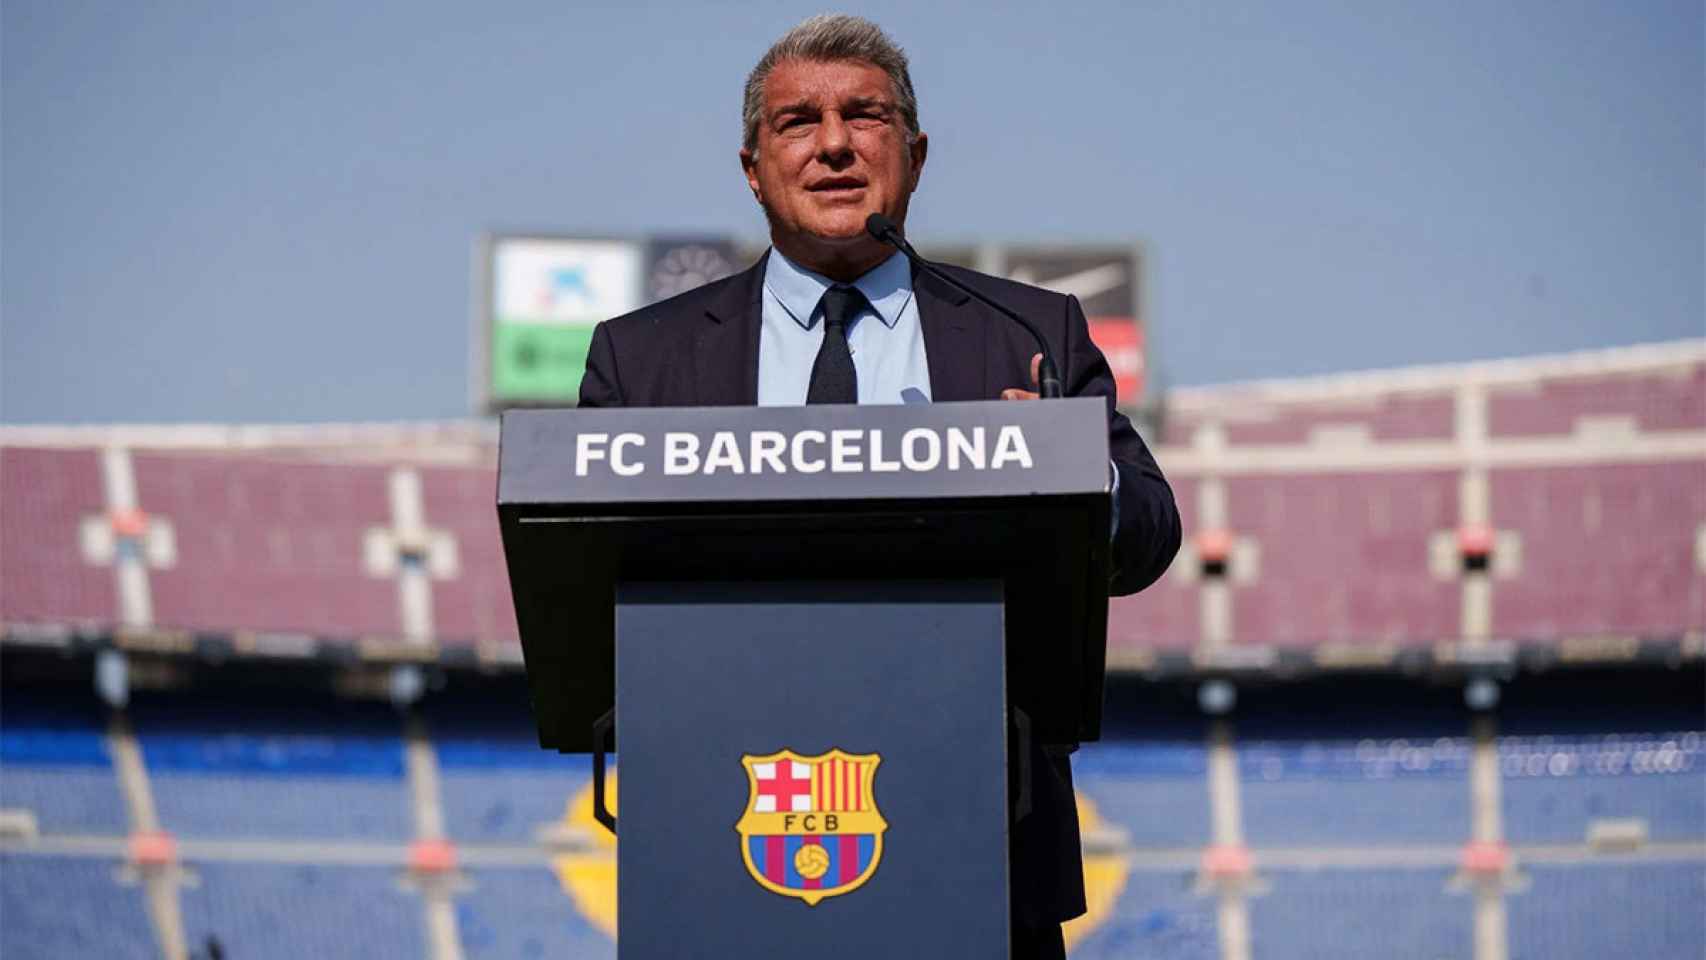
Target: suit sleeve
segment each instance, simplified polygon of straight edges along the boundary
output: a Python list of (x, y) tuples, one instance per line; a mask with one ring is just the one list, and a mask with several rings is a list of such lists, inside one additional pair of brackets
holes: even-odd
[(625, 405), (618, 374), (615, 352), (607, 322), (601, 322), (595, 328), (588, 352), (585, 371), (579, 389), (579, 406), (584, 407), (612, 407)]
[(1171, 489), (1149, 450), (1127, 417), (1115, 410), (1116, 390), (1112, 373), (1101, 351), (1090, 340), (1087, 321), (1076, 297), (1067, 297), (1065, 350), (1063, 384), (1067, 396), (1101, 396), (1107, 401), (1110, 454), (1119, 477), (1116, 488), (1118, 525), (1113, 536), (1113, 568), (1108, 590), (1111, 596), (1127, 595), (1143, 589), (1158, 579), (1171, 563), (1181, 544), (1181, 524)]

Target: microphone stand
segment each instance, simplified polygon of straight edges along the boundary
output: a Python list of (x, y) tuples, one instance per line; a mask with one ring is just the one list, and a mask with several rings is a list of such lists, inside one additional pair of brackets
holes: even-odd
[(893, 246), (907, 257), (914, 266), (968, 295), (1019, 324), (1035, 339), (1041, 355), (1038, 377), (1039, 393), (1042, 398), (1060, 398), (1063, 393), (1058, 371), (1048, 344), (1034, 325), (1015, 312), (954, 279), (918, 254), (900, 233), (894, 223), (881, 213), (872, 213), (866, 221), (867, 232), (875, 238)]

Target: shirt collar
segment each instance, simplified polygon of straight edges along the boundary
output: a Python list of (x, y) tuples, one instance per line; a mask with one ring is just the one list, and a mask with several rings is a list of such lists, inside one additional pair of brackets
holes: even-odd
[[(793, 262), (773, 247), (769, 252), (765, 275), (765, 289), (803, 329), (812, 330), (820, 314), (816, 309), (823, 294), (834, 282)], [(913, 294), (910, 264), (905, 257), (896, 252), (852, 283), (870, 302), (883, 326), (893, 329)]]

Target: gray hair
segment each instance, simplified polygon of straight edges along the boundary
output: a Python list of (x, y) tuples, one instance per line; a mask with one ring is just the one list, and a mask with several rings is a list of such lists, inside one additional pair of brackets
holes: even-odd
[(768, 49), (749, 75), (745, 86), (743, 109), (743, 146), (749, 150), (755, 149), (764, 106), (764, 86), (772, 70), (780, 63), (791, 60), (824, 62), (853, 61), (870, 63), (889, 74), (896, 102), (910, 142), (920, 133), (916, 95), (910, 78), (906, 54), (875, 23), (860, 17), (842, 14), (821, 14), (807, 19), (793, 28)]

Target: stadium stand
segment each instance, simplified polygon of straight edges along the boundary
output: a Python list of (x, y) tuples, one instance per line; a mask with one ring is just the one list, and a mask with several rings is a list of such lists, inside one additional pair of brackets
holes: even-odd
[(1701, 838), (1706, 819), (1706, 758), (1698, 731), (1647, 736), (1502, 738), (1499, 748), (1508, 836), (1518, 843), (1583, 843), (1597, 822), (1639, 820), (1641, 832), (1653, 841), (1683, 841)]
[[(1687, 342), (1570, 356), (1176, 391), (1169, 396), (1157, 454), (1172, 481), (1188, 535), (1178, 561), (1156, 589), (1111, 605), (1110, 661), (1139, 668), (1159, 654), (1278, 647), (1329, 662), (1355, 648), (1364, 659), (1494, 636), (1541, 643), (1610, 631), (1671, 642), (1706, 627), (1706, 436), (1697, 407), (1706, 377), (1706, 344)], [(0, 561), (17, 573), (0, 599), (7, 628), (129, 626), (134, 633), (224, 634), (263, 648), (283, 634), (373, 647), (387, 643), (514, 664), (517, 652), (492, 504), (494, 445), (489, 428), (421, 428), (76, 429), (6, 428), (0, 468), (10, 490), (0, 520)], [(114, 606), (113, 567), (130, 563), (144, 573), (131, 613)], [(418, 600), (399, 584), (412, 576), (421, 580)]]
[(1569, 632), (1661, 633), (1683, 623), (1697, 629), (1706, 619), (1706, 584), (1699, 545), (1701, 524), (1684, 519), (1706, 517), (1706, 470), (1699, 462), (1597, 466), (1574, 470), (1529, 468), (1497, 471), (1492, 478), (1492, 504), (1500, 526), (1515, 531), (1522, 548), (1522, 569), (1497, 585), (1492, 627), (1499, 635), (1546, 636)]
[[(1362, 705), (1322, 718), (1295, 713), (1313, 698), (1276, 706), (1273, 695), (1252, 709), (1265, 738), (1245, 744), (1238, 760), (1256, 869), (1248, 922), (1258, 956), (1463, 956), (1471, 899), (1456, 879), (1452, 845), (1467, 834), (1464, 738), (1326, 738), (1321, 731), (1356, 720)], [(274, 758), (257, 791), (230, 799), (237, 810), (188, 817), (159, 794), (162, 820), (176, 824), (186, 879), (178, 885), (188, 943), (217, 938), (229, 956), (422, 956), (422, 899), (404, 867), (404, 839), (350, 823), (340, 805), (407, 806), (394, 795), (377, 804), (326, 770), (393, 769), (400, 719), (380, 733), (388, 709), (354, 710), (351, 722), (283, 720), (261, 703), (256, 724), (267, 736), (231, 734), (239, 725), (222, 718), (226, 751)], [(440, 707), (431, 716), (447, 832), (468, 846), (450, 887), (460, 944), (468, 957), (611, 956), (609, 939), (551, 866), (562, 849), (537, 827), (558, 824), (586, 779), (578, 763), (529, 749), (529, 730), (514, 709)], [(1111, 740), (1083, 748), (1075, 763), (1082, 794), (1100, 812), (1087, 857), (1109, 853), (1095, 833), (1117, 835), (1113, 852), (1129, 865), (1113, 909), (1076, 943), (1075, 957), (1217, 957), (1219, 894), (1191, 866), (1209, 837), (1208, 750), (1183, 735), (1201, 725), (1132, 700), (1133, 687), (1122, 683), (1112, 690)], [(1639, 742), (1621, 733), (1551, 739), (1507, 738), (1501, 757), (1507, 792), (1523, 781), (1509, 772), (1537, 757), (1550, 770), (1557, 755), (1589, 757), (1644, 751), (1670, 769), (1650, 796), (1673, 810), (1655, 832), (1673, 844), (1654, 853), (1597, 854), (1575, 837), (1548, 838), (1543, 861), (1521, 865), (1523, 880), (1507, 897), (1512, 913), (1513, 956), (1598, 957), (1580, 944), (1601, 944), (1590, 921), (1556, 913), (1554, 903), (1643, 905), (1631, 913), (1657, 918), (1658, 930), (1636, 934), (1637, 919), (1616, 919), (1655, 957), (1673, 957), (1698, 927), (1680, 918), (1699, 905), (1698, 877), (1706, 871), (1706, 819), (1698, 807), (1706, 782), (1698, 732), (1678, 738), (1673, 758), (1662, 735)], [(124, 936), (150, 941), (137, 883), (121, 884), (121, 858), (87, 849), (74, 857), (8, 844), (4, 864), (8, 938), (47, 943), (58, 937), (95, 937), (64, 904), (13, 908), (42, 890), (90, 890), (78, 910), (129, 913), (91, 941), (126, 955)], [(166, 749), (152, 714), (170, 703), (151, 694), (136, 712), (151, 782), (160, 784), (183, 762)], [(171, 733), (196, 752), (221, 739), (185, 735), (237, 708), (190, 696)], [(1392, 703), (1400, 719), (1370, 717), (1369, 730), (1425, 731), (1426, 706)], [(1556, 820), (1555, 812), (1531, 814), (1518, 802), (1506, 811), (1510, 824)], [(1298, 784), (1298, 794), (1276, 804), (1262, 790)], [(122, 825), (93, 831), (121, 851)], [(335, 827), (306, 829), (310, 816), (326, 817)], [(1519, 932), (1544, 947), (1516, 950)], [(1574, 924), (1580, 933), (1554, 932), (1545, 925)], [(1603, 812), (1640, 816), (1627, 804)], [(1512, 717), (1514, 728), (1536, 726), (1536, 720)], [(282, 815), (240, 808), (281, 806)], [(67, 796), (89, 790), (67, 783)]]
[[(1453, 844), (1469, 834), (1468, 792), (1462, 771), (1399, 775), (1368, 779), (1288, 777), (1250, 779), (1243, 782), (1243, 808), (1246, 835), (1253, 846), (1358, 846), (1408, 844)], [(1333, 796), (1329, 817), (1322, 808), (1322, 795)]]
[(133, 723), (147, 766), (162, 828), (201, 838), (253, 837), (274, 840), (342, 839), (402, 843), (413, 836), (398, 717), (386, 706), (325, 699), (286, 703), (213, 696), (202, 698), (143, 696), (132, 708)]
[(33, 623), (112, 624), (118, 621), (112, 574), (85, 555), (83, 526), (85, 519), (102, 517), (106, 509), (100, 453), (92, 449), (15, 449), (0, 445), (0, 490), (5, 490), (0, 513), (0, 567), (6, 574), (0, 581), (0, 611), (7, 622)]
[[(1093, 915), (1069, 931), (1076, 957), (1698, 957), (1706, 879), (1706, 704), (1706, 341), (1592, 353), (1173, 392), (1154, 435), (1186, 524), (1186, 549), (1156, 588), (1111, 604), (1106, 736), (1076, 753)], [(495, 432), (488, 423), (415, 426), (0, 428), (0, 952), (7, 956), (169, 956), (216, 938), (230, 957), (610, 956), (611, 842), (584, 821), (585, 761), (536, 748), (492, 502)], [(1477, 954), (1469, 936), (1477, 917), (1496, 920), (1498, 952)]]
[(59, 835), (95, 834), (118, 835), (127, 831), (126, 815), (96, 702), (91, 697), (76, 701), (44, 697), (26, 690), (8, 690), (0, 700), (0, 809), (20, 812), (37, 833)]
[(192, 862), (194, 881), (181, 891), (184, 924), (191, 945), (204, 945), (212, 937), (230, 957), (245, 960), (298, 960), (305, 957), (419, 958), (427, 955), (419, 903), (402, 885), (401, 871), (388, 867), (295, 863)]
[(1629, 864), (1625, 863), (1535, 864), (1526, 868), (1528, 889), (1510, 897), (1510, 954), (1513, 958), (1577, 956), (1612, 957), (1688, 958), (1699, 956), (1706, 939), (1706, 868), (1698, 860), (1688, 863)]
[(1670, 365), (1660, 370), (1634, 371), (1617, 378), (1586, 370), (1573, 373), (1568, 371), (1532, 382), (1501, 385), (1490, 397), (1489, 432), (1496, 437), (1567, 436), (1580, 427), (1583, 418), (1616, 418), (1630, 422), (1640, 431), (1684, 430), (1706, 428), (1706, 370), (1697, 365)]
[(1119, 741), (1085, 745), (1074, 759), (1074, 783), (1080, 793), (1095, 802), (1104, 819), (1117, 823), (1135, 849), (1186, 849), (1206, 843), (1209, 837), (1207, 794), (1205, 786), (1206, 752), (1200, 739), (1194, 742)]
[(1346, 473), (1242, 476), (1225, 481), (1230, 529), (1260, 550), (1260, 569), (1233, 587), (1232, 615), (1237, 635), (1285, 646), (1363, 642), (1410, 641), (1454, 636), (1458, 627), (1457, 584), (1437, 581), (1430, 574), (1426, 545), (1431, 532), (1453, 528), (1458, 510), (1455, 474), (1447, 471), (1364, 475)]
[[(1239, 779), (1244, 831), (1252, 847), (1358, 848), (1457, 844), (1470, 834), (1470, 794), (1468, 779), (1471, 744), (1460, 706), (1437, 698), (1392, 695), (1370, 683), (1357, 690), (1322, 688), (1308, 712), (1296, 713), (1289, 700), (1276, 701), (1260, 690), (1249, 692), (1237, 713)], [(1324, 815), (1321, 797), (1332, 796), (1331, 815)]]
[[(1193, 646), (1202, 633), (1201, 618), (1202, 607), (1198, 596), (1196, 571), (1186, 571), (1176, 564), (1170, 572), (1150, 588), (1138, 595), (1110, 600), (1108, 636), (1110, 654), (1117, 662), (1121, 651), (1158, 650), (1185, 652)], [(1198, 512), (1195, 487), (1191, 485), (1174, 485), (1175, 501), (1188, 536)]]
[(387, 636), (401, 635), (395, 586), (369, 574), (363, 566), (363, 533), (370, 527), (387, 525), (390, 517), (385, 469), (361, 465), (332, 465), (166, 453), (139, 453), (132, 458), (139, 503), (152, 516), (170, 518), (177, 533), (178, 562), (149, 572), (157, 622), (194, 631), (237, 623), (258, 631)]
[(465, 955), (472, 960), (520, 960), (539, 957), (569, 957), (608, 960), (615, 957), (615, 944), (569, 906), (560, 880), (546, 869), (504, 869), (482, 868), (468, 871), (466, 887), (456, 896), (456, 916)]
[(121, 882), (121, 865), (116, 859), (8, 853), (0, 856), (0, 955), (10, 958), (53, 958), (98, 957), (119, 960), (151, 960), (159, 956), (139, 887)]
[[(1180, 588), (1199, 595), (1198, 650), (1236, 644), (1314, 647), (1318, 657), (1340, 657), (1347, 645), (1377, 650), (1495, 637), (1553, 643), (1564, 637), (1613, 631), (1635, 636), (1680, 636), (1706, 625), (1706, 341), (1685, 342), (1592, 353), (1175, 391), (1169, 395), (1157, 455), (1177, 491), (1195, 490), (1185, 517), (1188, 544), (1157, 591), (1171, 602)], [(1132, 638), (1174, 638), (1182, 619), (1169, 602), (1115, 605), (1121, 621), (1111, 632), (1111, 658)], [(1231, 544), (1222, 595), (1202, 573), (1204, 541)]]
[(1071, 955), (1082, 960), (1112, 960), (1135, 957), (1162, 957), (1171, 960), (1218, 960), (1221, 956), (1217, 941), (1214, 899), (1195, 888), (1195, 877), (1189, 871), (1137, 869), (1133, 871), (1116, 907), (1114, 918), (1075, 944)]
[[(448, 533), (455, 544), (460, 568), (469, 572), (504, 569), (502, 546), (494, 520), (495, 478), (491, 472), (462, 469), (433, 468), (420, 470), (428, 524)], [(433, 621), (439, 635), (482, 646), (513, 644), (518, 631), (506, 579), (464, 574), (443, 579), (433, 586)]]
[[(440, 746), (442, 784), (447, 831), (456, 840), (474, 843), (531, 842), (560, 822), (569, 799), (585, 786), (589, 777), (579, 764), (568, 766), (560, 759), (518, 761), (514, 766), (484, 762), (463, 764), (463, 757), (448, 753)], [(522, 760), (513, 754), (501, 760)]]
[[(1371, 956), (1400, 960), (1426, 960), (1471, 956), (1471, 917), (1466, 897), (1448, 891), (1450, 871), (1422, 866), (1410, 869), (1277, 869), (1264, 873), (1269, 889), (1251, 900), (1252, 944), (1258, 955), (1275, 954), (1325, 960), (1362, 960)], [(1321, 922), (1330, 915), (1332, 923)]]
[(532, 842), (563, 823), (570, 801), (591, 778), (584, 764), (566, 764), (560, 755), (540, 750), (523, 712), (463, 708), (455, 713), (433, 713), (433, 745), (438, 756), (438, 782), (444, 796), (445, 833), (460, 842)]

